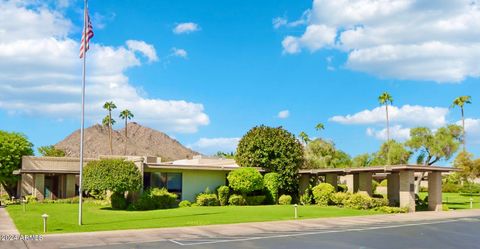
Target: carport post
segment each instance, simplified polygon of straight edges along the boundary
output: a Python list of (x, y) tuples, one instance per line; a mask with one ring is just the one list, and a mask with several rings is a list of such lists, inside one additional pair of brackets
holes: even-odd
[(441, 172), (429, 172), (428, 175), (428, 209), (431, 211), (442, 211), (442, 181)]

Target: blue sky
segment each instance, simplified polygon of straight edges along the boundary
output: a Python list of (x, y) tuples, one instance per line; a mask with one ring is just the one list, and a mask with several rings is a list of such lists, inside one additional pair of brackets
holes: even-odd
[[(393, 95), (392, 126), (393, 137), (401, 141), (407, 139), (409, 127), (426, 126), (433, 129), (460, 120), (459, 110), (448, 108), (454, 98), (461, 95), (472, 95), (473, 104), (466, 106), (468, 149), (480, 156), (480, 113), (477, 103), (479, 89), (480, 62), (480, 12), (477, 1), (441, 1), (431, 4), (420, 1), (372, 1), (358, 0), (346, 1), (136, 1), (90, 0), (90, 9), (95, 35), (88, 55), (87, 125), (98, 123), (105, 114), (100, 105), (107, 100), (114, 100), (120, 109), (127, 108), (133, 111), (137, 122), (165, 132), (186, 145), (207, 154), (220, 150), (231, 151), (240, 137), (253, 126), (261, 124), (284, 127), (295, 134), (305, 131), (313, 137), (320, 136), (334, 141), (339, 148), (353, 155), (377, 150), (385, 136), (384, 112), (379, 107), (377, 96), (386, 90)], [(36, 1), (1, 1), (0, 18), (0, 39), (0, 129), (25, 133), (36, 146), (54, 144), (79, 127), (79, 94), (81, 70), (78, 49), (82, 25), (82, 1), (63, 1), (40, 3)], [(320, 121), (327, 128), (318, 134), (313, 127)]]

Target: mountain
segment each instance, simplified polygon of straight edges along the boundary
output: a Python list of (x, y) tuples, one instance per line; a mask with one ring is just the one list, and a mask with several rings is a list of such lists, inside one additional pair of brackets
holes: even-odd
[[(157, 156), (162, 157), (162, 161), (166, 161), (191, 158), (195, 155), (199, 155), (199, 153), (185, 147), (181, 144), (164, 133), (147, 127), (142, 126), (134, 122), (130, 122), (127, 127), (128, 134), (127, 155), (148, 156)], [(90, 158), (95, 158), (101, 155), (110, 155), (109, 142), (109, 133), (107, 128), (101, 125), (97, 124), (86, 129), (84, 139), (84, 156)], [(64, 150), (67, 157), (79, 157), (80, 130), (77, 130), (60, 142), (55, 145), (56, 148)], [(125, 143), (124, 128), (119, 130), (113, 130), (112, 135), (113, 155), (124, 155), (124, 141)]]

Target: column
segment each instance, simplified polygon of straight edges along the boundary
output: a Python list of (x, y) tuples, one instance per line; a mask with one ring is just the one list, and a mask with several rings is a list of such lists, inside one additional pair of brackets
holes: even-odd
[(349, 174), (345, 176), (347, 188), (349, 193), (356, 193), (358, 190), (359, 184), (359, 175), (357, 174)]
[(405, 208), (407, 208), (409, 212), (415, 212), (415, 195), (414, 188), (415, 190), (414, 183), (414, 171), (412, 170), (406, 170), (404, 171), (400, 171), (399, 175), (400, 189), (399, 195), (400, 199), (400, 207)]
[(366, 195), (372, 196), (372, 173), (370, 172), (363, 172), (358, 174), (358, 192), (361, 193), (368, 194)]
[(310, 178), (310, 174), (302, 174), (300, 175), (299, 184), (299, 191), (300, 195), (304, 194), (309, 185)]
[(428, 207), (430, 211), (442, 211), (442, 179), (441, 172), (429, 172), (428, 175)]
[(66, 177), (66, 182), (65, 186), (66, 190), (65, 189), (66, 197), (66, 198), (70, 198), (75, 196), (75, 184), (76, 178), (75, 180), (75, 175), (71, 174), (67, 174)]
[(334, 173), (327, 173), (325, 178), (325, 182), (331, 184), (333, 187), (334, 185), (335, 190), (337, 190), (338, 182), (338, 175)]
[(20, 194), (21, 196), (32, 195), (34, 190), (34, 179), (33, 174), (22, 174), (21, 177), (21, 192)]
[(399, 191), (399, 173), (397, 172), (391, 172), (393, 173), (387, 175), (387, 197), (389, 201), (389, 205), (392, 206), (399, 206), (400, 200)]
[(33, 193), (34, 196), (40, 201), (42, 201), (44, 198), (44, 192), (45, 188), (44, 185), (45, 175), (43, 174), (35, 174), (34, 178), (35, 180), (35, 189)]

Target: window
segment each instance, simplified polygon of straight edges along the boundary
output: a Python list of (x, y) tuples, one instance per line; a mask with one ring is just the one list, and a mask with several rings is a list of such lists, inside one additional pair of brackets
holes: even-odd
[(165, 188), (170, 192), (174, 193), (180, 196), (182, 192), (182, 174), (180, 173), (176, 173), (156, 172), (152, 172), (150, 178), (150, 186), (152, 187)]

